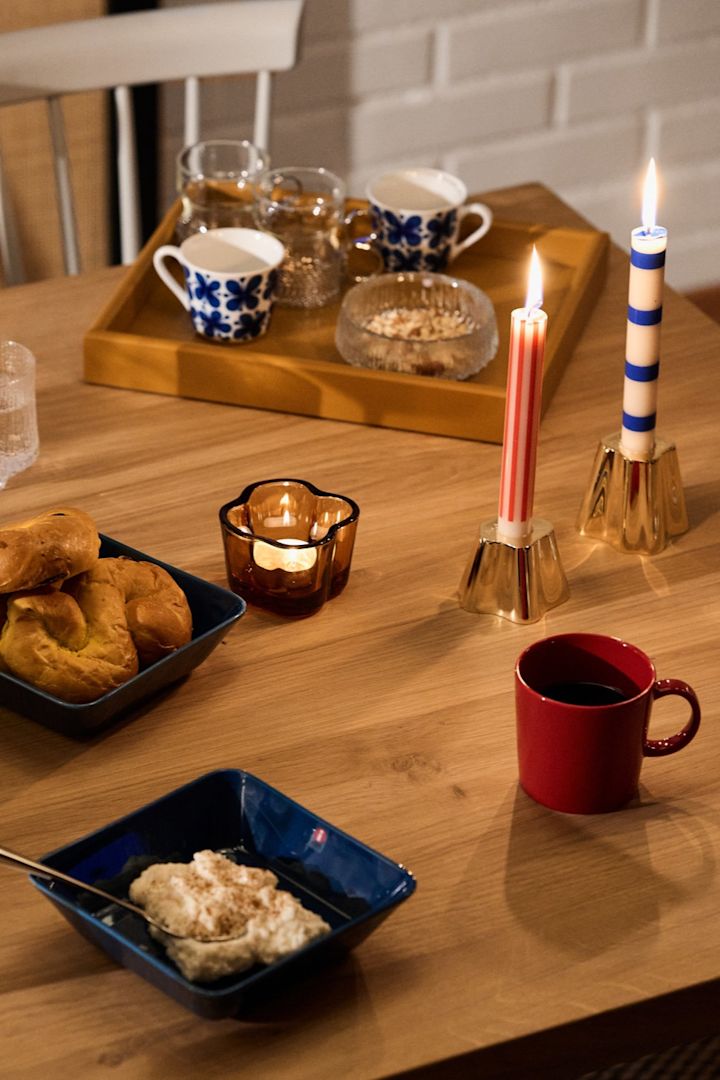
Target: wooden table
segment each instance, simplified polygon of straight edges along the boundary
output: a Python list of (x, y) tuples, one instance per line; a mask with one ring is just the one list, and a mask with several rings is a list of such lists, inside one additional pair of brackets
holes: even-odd
[[(455, 595), (481, 519), (496, 513), (500, 449), (495, 446), (83, 385), (81, 336), (120, 278), (120, 269), (13, 289), (0, 295), (1, 335), (22, 340), (38, 354), (41, 457), (2, 493), (4, 520), (60, 503), (81, 506), (113, 537), (220, 584), (225, 582), (217, 509), (252, 480), (292, 474), (355, 498), (362, 510), (352, 576), (345, 592), (311, 619), (291, 623), (253, 609), (195, 674), (147, 712), (86, 742), (73, 741), (4, 710), (0, 727), (1, 842), (34, 856), (61, 845), (214, 767), (244, 767), (414, 871), (417, 893), (344, 962), (242, 1019), (213, 1023), (195, 1018), (78, 937), (19, 873), (1, 869), (0, 989), (3, 1077), (180, 1077), (365, 1078), (395, 1075), (559, 1078), (717, 1031), (720, 958), (720, 727), (717, 665), (720, 627), (718, 356), (720, 329), (675, 294), (665, 300), (659, 431), (677, 442), (692, 529), (656, 558), (627, 556), (578, 536), (573, 524), (600, 435), (619, 428), (628, 259), (613, 253), (607, 287), (542, 425), (536, 509), (553, 522), (572, 595), (539, 624), (523, 626), (461, 610)], [(520, 650), (540, 636), (572, 629), (612, 633), (636, 642), (652, 655), (661, 675), (683, 677), (698, 690), (705, 716), (697, 741), (675, 758), (646, 761), (638, 803), (621, 812), (595, 818), (557, 815), (533, 803), (516, 786), (512, 666)], [(496, 212), (572, 225), (579, 219), (542, 188), (531, 186), (490, 196)], [(678, 728), (685, 704), (673, 698), (656, 708), (655, 735)]]

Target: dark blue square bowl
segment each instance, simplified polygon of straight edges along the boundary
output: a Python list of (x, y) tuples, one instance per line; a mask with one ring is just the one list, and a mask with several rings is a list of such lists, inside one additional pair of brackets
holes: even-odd
[(33, 884), (45, 894), (78, 931), (112, 957), (200, 1016), (216, 1019), (238, 1014), (283, 982), (293, 979), (337, 953), (356, 946), (415, 889), (415, 880), (407, 870), (310, 812), (276, 789), (244, 771), (229, 769), (209, 773), (111, 824), (44, 857), (45, 863), (124, 898), (130, 883), (146, 866), (158, 861), (189, 862), (196, 851), (210, 848), (246, 864), (271, 869), (279, 879), (279, 887), (286, 889), (328, 922), (332, 932), (281, 960), (206, 985), (187, 981), (148, 933), (141, 918), (69, 887), (32, 878)]
[(164, 568), (184, 591), (192, 613), (193, 632), (191, 641), (173, 653), (152, 664), (111, 692), (87, 704), (70, 704), (8, 673), (0, 672), (0, 706), (17, 712), (66, 735), (81, 736), (90, 734), (110, 724), (144, 703), (154, 695), (187, 675), (206, 658), (246, 610), (246, 603), (232, 592), (196, 577), (101, 534), (100, 557), (122, 557), (152, 562)]

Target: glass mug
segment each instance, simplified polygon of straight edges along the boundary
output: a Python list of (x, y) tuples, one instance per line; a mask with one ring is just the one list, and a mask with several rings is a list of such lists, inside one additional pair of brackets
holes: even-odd
[(178, 243), (194, 233), (224, 227), (253, 227), (254, 181), (270, 164), (269, 154), (247, 140), (227, 140), (221, 139), (200, 142), (184, 148), (177, 157), (177, 190), (183, 204), (176, 232)]
[(354, 250), (373, 252), (367, 239), (349, 239), (348, 228), (356, 215), (345, 213), (346, 186), (341, 179), (325, 168), (287, 167), (264, 173), (256, 183), (256, 225), (278, 236), (286, 249), (286, 257), (280, 269), (277, 296), (277, 303), (299, 308), (319, 308), (337, 298), (348, 272), (348, 256)]
[(4, 488), (11, 477), (29, 467), (36, 460), (39, 450), (35, 386), (36, 361), (32, 351), (15, 341), (1, 341), (0, 346), (0, 489)]

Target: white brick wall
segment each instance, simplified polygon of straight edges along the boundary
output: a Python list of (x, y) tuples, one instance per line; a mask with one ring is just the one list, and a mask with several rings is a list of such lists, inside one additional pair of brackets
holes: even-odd
[[(362, 194), (368, 175), (403, 164), (436, 164), (459, 174), (472, 192), (536, 179), (546, 183), (627, 248), (630, 229), (638, 223), (641, 179), (650, 153), (656, 155), (661, 181), (660, 220), (670, 231), (667, 279), (678, 289), (691, 289), (720, 281), (720, 69), (720, 0), (306, 0), (300, 62), (294, 71), (275, 77), (272, 153), (274, 164), (322, 164), (345, 176), (352, 194)], [(208, 83), (203, 97), (203, 131), (206, 136), (249, 136), (252, 95), (243, 79)], [(166, 161), (170, 163), (181, 139), (179, 97), (170, 93), (166, 109)], [(172, 197), (172, 168), (168, 163), (164, 202)]]

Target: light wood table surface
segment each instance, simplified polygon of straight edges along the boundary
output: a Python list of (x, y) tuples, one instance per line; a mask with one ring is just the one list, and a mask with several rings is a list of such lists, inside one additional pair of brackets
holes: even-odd
[[(580, 537), (573, 527), (599, 437), (619, 428), (627, 293), (627, 255), (612, 251), (608, 284), (542, 424), (535, 511), (553, 521), (572, 596), (537, 625), (523, 626), (461, 610), (455, 595), (481, 521), (495, 515), (501, 450), (498, 446), (89, 386), (82, 382), (82, 335), (121, 278), (121, 269), (18, 288), (0, 294), (0, 334), (22, 340), (38, 355), (41, 458), (0, 495), (4, 522), (56, 504), (77, 505), (94, 515), (102, 532), (216, 583), (226, 583), (217, 509), (251, 481), (297, 475), (355, 499), (362, 508), (353, 568), (347, 590), (312, 618), (294, 623), (251, 609), (206, 662), (153, 708), (86, 741), (73, 741), (6, 710), (0, 713), (0, 843), (34, 856), (64, 844), (213, 768), (246, 768), (414, 872), (418, 891), (348, 958), (238, 1020), (203, 1022), (79, 938), (20, 873), (0, 867), (0, 1008), (2, 1077), (225, 1078), (373, 1078), (413, 1071), (422, 1076), (561, 1078), (717, 1031), (720, 959), (720, 691), (719, 455), (720, 329), (680, 297), (666, 295), (658, 431), (677, 443), (692, 529), (656, 558), (628, 556)], [(512, 668), (519, 651), (541, 636), (574, 630), (609, 633), (629, 639), (650, 653), (661, 676), (684, 678), (698, 690), (705, 716), (697, 740), (675, 757), (645, 761), (639, 800), (622, 812), (596, 817), (564, 816), (542, 809), (517, 789)], [(579, 219), (544, 189), (530, 186), (490, 196), (497, 213), (572, 225)], [(685, 722), (685, 703), (672, 699), (657, 704), (653, 735), (667, 734)]]

